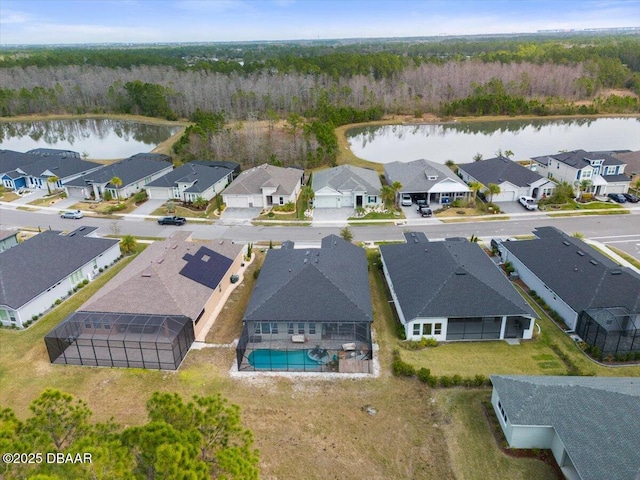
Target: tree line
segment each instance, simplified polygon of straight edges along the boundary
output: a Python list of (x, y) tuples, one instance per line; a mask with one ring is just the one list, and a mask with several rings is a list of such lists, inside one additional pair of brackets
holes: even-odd
[(58, 390), (47, 389), (30, 404), (31, 416), (25, 421), (19, 420), (11, 409), (0, 409), (0, 449), (4, 454), (0, 469), (0, 477), (8, 480), (30, 478), (41, 480), (61, 480), (90, 478), (98, 480), (127, 479), (151, 480), (155, 479), (198, 480), (216, 479), (257, 480), (259, 476), (259, 454), (253, 447), (252, 433), (241, 425), (239, 406), (229, 404), (222, 396), (196, 397), (186, 402), (177, 394), (155, 392), (147, 403), (148, 423), (124, 428), (111, 421), (104, 423), (90, 423), (92, 413), (86, 403)]

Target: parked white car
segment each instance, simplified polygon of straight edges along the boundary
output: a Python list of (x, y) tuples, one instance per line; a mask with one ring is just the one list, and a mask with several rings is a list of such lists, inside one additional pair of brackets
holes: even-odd
[(527, 196), (520, 196), (519, 199), (519, 203), (524, 206), (527, 210), (536, 210), (538, 207), (537, 203), (534, 201), (536, 200), (531, 197)]
[(411, 195), (407, 193), (403, 193), (402, 196), (401, 201), (401, 205), (404, 206), (411, 206), (413, 202), (412, 201)]

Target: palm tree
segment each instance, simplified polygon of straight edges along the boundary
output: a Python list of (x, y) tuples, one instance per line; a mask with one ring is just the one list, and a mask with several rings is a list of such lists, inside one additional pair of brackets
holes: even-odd
[(340, 230), (340, 235), (345, 241), (350, 242), (353, 240), (353, 234), (351, 230), (348, 226), (345, 226), (344, 228)]
[(115, 187), (118, 201), (120, 201), (119, 190), (123, 183), (120, 177), (114, 176), (110, 181), (111, 184)]
[(588, 191), (592, 184), (592, 181), (589, 179), (584, 179), (580, 182), (579, 186), (579, 190), (581, 193), (580, 197), (582, 200), (584, 193)]
[(473, 194), (473, 200), (475, 204), (477, 198), (477, 194), (481, 189), (482, 191), (483, 186), (480, 182), (474, 181), (470, 181), (468, 184), (469, 188), (472, 190)]
[(137, 246), (137, 242), (135, 238), (131, 235), (126, 235), (121, 238), (120, 244), (120, 249), (122, 254), (129, 254), (134, 252)]
[(47, 185), (49, 196), (52, 192), (51, 191), (50, 184), (57, 184), (58, 180), (59, 182), (59, 177), (55, 175), (53, 175), (47, 178)]
[(510, 157), (514, 156), (514, 152), (512, 150), (508, 149), (504, 151), (504, 156), (508, 158), (512, 158)]
[(483, 159), (483, 155), (482, 154), (478, 152), (473, 156), (473, 160), (476, 162), (478, 162), (482, 160)]
[(402, 188), (402, 183), (398, 181), (395, 181), (391, 186), (392, 190), (393, 188), (394, 198), (394, 205), (397, 209), (398, 205), (398, 193)]
[(395, 201), (395, 193), (394, 188), (388, 185), (383, 185), (381, 189), (381, 197), (385, 205), (386, 206), (388, 206)]
[(636, 192), (639, 192), (640, 194), (640, 178), (638, 178), (633, 184), (636, 190)]
[(490, 202), (493, 203), (493, 196), (500, 193), (502, 191), (501, 190), (500, 186), (494, 183), (490, 183), (487, 188), (487, 192), (489, 193), (490, 197)]

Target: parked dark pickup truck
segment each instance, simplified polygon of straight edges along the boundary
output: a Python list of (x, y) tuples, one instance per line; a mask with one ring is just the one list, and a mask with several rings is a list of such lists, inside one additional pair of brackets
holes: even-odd
[(186, 223), (186, 219), (183, 217), (171, 216), (167, 216), (159, 219), (158, 218), (158, 223), (161, 225), (183, 225)]

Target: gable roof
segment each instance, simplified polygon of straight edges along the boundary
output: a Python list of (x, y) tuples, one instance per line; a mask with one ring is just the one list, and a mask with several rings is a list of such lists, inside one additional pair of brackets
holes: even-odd
[[(148, 158), (150, 154), (139, 154), (132, 157), (127, 158), (105, 166), (93, 172), (70, 181), (65, 185), (85, 187), (87, 183), (98, 184), (107, 184), (112, 187), (109, 183), (113, 177), (119, 177), (122, 181), (122, 188), (130, 184), (155, 174), (171, 166), (171, 164), (157, 159)], [(168, 156), (163, 156), (169, 158)]]
[(74, 151), (57, 149), (41, 148), (37, 148), (35, 149), (30, 149), (27, 153), (46, 157), (47, 156), (57, 156), (73, 158), (79, 158), (81, 157), (80, 153)]
[(581, 169), (587, 166), (590, 166), (589, 160), (604, 160), (602, 165), (623, 165), (622, 161), (612, 155), (611, 152), (590, 152), (581, 149), (567, 152), (562, 152), (555, 154), (536, 157), (532, 157), (532, 159), (543, 165), (548, 165), (549, 161), (553, 159), (577, 169)]
[(10, 172), (27, 165), (41, 160), (43, 158), (34, 154), (25, 153), (9, 150), (0, 150), (0, 173)]
[(472, 163), (458, 165), (459, 169), (465, 172), (474, 178), (483, 185), (487, 186), (491, 183), (500, 185), (504, 182), (508, 182), (519, 187), (525, 187), (544, 178), (535, 172), (506, 157), (500, 156)]
[(491, 381), (509, 421), (513, 425), (552, 426), (561, 440), (581, 480), (598, 480), (606, 478), (612, 480), (626, 480), (640, 477), (640, 464), (637, 459), (640, 448), (640, 378), (630, 378), (543, 376), (513, 376), (491, 375)]
[(534, 232), (537, 238), (530, 240), (523, 240), (515, 242), (503, 242), (502, 246), (517, 258), (546, 285), (576, 312), (593, 308), (624, 307), (631, 313), (640, 313), (640, 275), (627, 268), (620, 266), (595, 250), (583, 241), (565, 234), (554, 227), (539, 227)]
[(81, 158), (72, 156), (68, 157), (60, 155), (48, 155), (41, 156), (39, 160), (35, 162), (27, 164), (20, 168), (25, 174), (36, 177), (47, 177), (54, 175), (61, 179), (71, 176), (80, 174), (92, 170), (103, 167), (103, 165), (99, 163), (82, 160)]
[[(77, 310), (82, 311), (171, 315), (183, 315), (195, 320), (199, 315), (219, 282), (227, 273), (229, 267), (242, 250), (242, 246), (230, 243), (198, 242), (189, 241), (190, 232), (181, 231), (166, 240), (153, 242), (128, 265)], [(204, 262), (192, 266), (191, 270), (195, 270), (196, 274), (189, 276), (181, 274), (191, 259), (203, 260), (202, 247), (216, 254), (209, 257), (212, 263)], [(214, 286), (207, 285), (214, 276), (218, 280)], [(224, 273), (217, 268), (219, 263), (225, 263)], [(194, 275), (200, 280), (193, 280)]]
[(441, 182), (446, 181), (454, 183), (455, 191), (470, 191), (467, 185), (450, 169), (447, 166), (423, 159), (419, 159), (409, 162), (400, 162), (398, 161), (385, 164), (385, 176), (390, 184), (399, 181), (402, 185), (401, 192), (415, 193), (424, 192), (428, 192)]
[(619, 153), (612, 155), (622, 162), (626, 164), (625, 173), (631, 174), (640, 175), (640, 150), (635, 151)]
[(366, 255), (364, 250), (334, 235), (323, 238), (321, 248), (305, 249), (288, 248), (269, 250), (256, 283), (244, 316), (244, 321), (273, 321), (294, 322), (299, 321), (322, 322), (372, 322), (373, 318)]
[(314, 173), (312, 179), (313, 190), (317, 191), (325, 187), (329, 187), (339, 192), (345, 192), (362, 191), (370, 195), (379, 195), (382, 185), (378, 173), (370, 169), (362, 168), (346, 164), (332, 168), (319, 171)]
[(6, 305), (14, 309), (18, 309), (57, 283), (69, 276), (81, 267), (119, 243), (119, 240), (85, 236), (93, 230), (88, 230), (81, 235), (78, 230), (65, 235), (58, 231), (45, 231), (0, 254), (0, 304)]
[(463, 317), (517, 315), (537, 316), (508, 280), (477, 243), (472, 243), (459, 237), (437, 242), (430, 242), (421, 236), (409, 234), (407, 244), (384, 245), (380, 247), (381, 256), (406, 321), (419, 317)]
[(271, 165), (265, 163), (259, 166), (244, 171), (225, 189), (224, 194), (239, 195), (243, 195), (262, 194), (262, 187), (277, 187), (275, 194), (284, 195), (291, 195), (300, 183), (303, 173), (301, 170), (289, 167), (284, 168)]
[(175, 187), (180, 183), (194, 183), (183, 191), (187, 193), (196, 193), (203, 192), (211, 187), (220, 180), (232, 174), (234, 172), (227, 168), (215, 166), (211, 166), (190, 162), (180, 166), (163, 176), (146, 185), (148, 187), (162, 187), (171, 188)]

